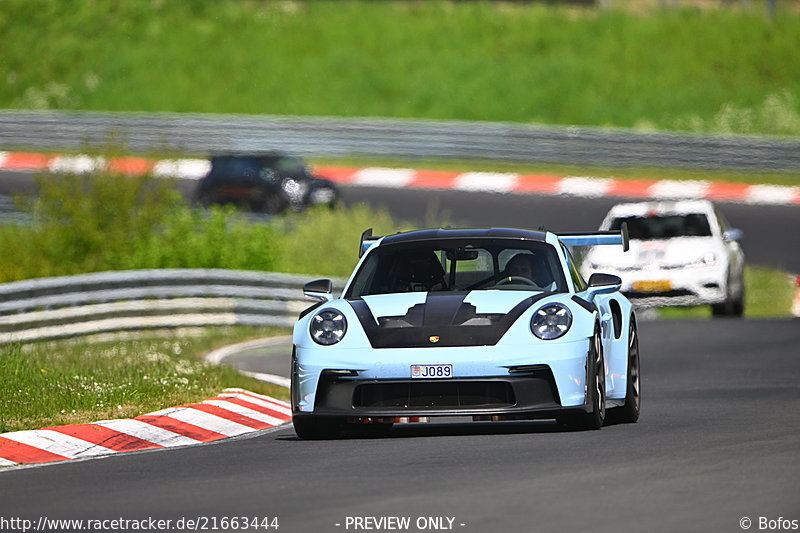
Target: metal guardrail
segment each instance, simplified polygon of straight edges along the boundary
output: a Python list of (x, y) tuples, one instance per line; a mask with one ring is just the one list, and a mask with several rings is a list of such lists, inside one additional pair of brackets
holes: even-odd
[(592, 165), (737, 169), (788, 171), (800, 169), (800, 140), (786, 137), (728, 136), (710, 136), (670, 133), (643, 133), (632, 130), (579, 127), (548, 127), (509, 123), (378, 119), (158, 113), (42, 112), (0, 110), (0, 150), (85, 150), (88, 146), (103, 147), (114, 141), (135, 152), (178, 151), (201, 155), (212, 153), (248, 153), (278, 150), (315, 157), (372, 156), (407, 158), (454, 158)]
[[(153, 269), (147, 270), (115, 271), (62, 277), (44, 278), (0, 284), (0, 344), (43, 340), (117, 331), (162, 328), (235, 325), (278, 326), (292, 326), (300, 311), (315, 303), (302, 295), (302, 286), (313, 277), (287, 274), (216, 269)], [(334, 279), (334, 289), (341, 291), (345, 280)]]

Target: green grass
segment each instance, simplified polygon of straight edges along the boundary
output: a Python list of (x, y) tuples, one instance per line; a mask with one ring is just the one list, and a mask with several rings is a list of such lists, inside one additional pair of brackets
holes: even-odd
[(280, 236), (278, 243), (278, 257), (275, 265), (279, 271), (313, 275), (349, 277), (358, 260), (358, 251), (361, 233), (366, 229), (372, 226), (375, 235), (385, 235), (417, 228), (408, 223), (397, 223), (384, 209), (374, 209), (363, 204), (358, 204), (349, 208), (327, 209), (315, 209), (277, 221), (276, 232)]
[[(764, 318), (787, 317), (792, 316), (791, 309), (795, 291), (794, 283), (787, 273), (774, 269), (763, 267), (747, 266), (745, 272), (745, 318)], [(707, 306), (681, 307), (669, 307), (659, 309), (659, 317), (669, 319), (702, 319), (711, 317), (711, 307)]]
[(199, 357), (215, 348), (241, 340), (289, 333), (285, 328), (210, 328), (198, 337), (186, 337), (177, 332), (171, 336), (149, 339), (90, 343), (83, 341), (63, 341), (24, 345), (8, 345), (0, 347), (0, 432), (4, 432), (115, 418), (129, 418), (171, 406), (200, 401), (215, 395), (227, 387), (239, 387), (280, 398), (289, 398), (286, 389), (241, 375), (233, 367), (209, 365)]
[(640, 12), (565, 8), (544, 5), (482, 2), (278, 2), (235, 0), (160, 2), (141, 0), (114, 2), (42, 0), (6, 0), (0, 3), (0, 107), (24, 108), (401, 117), (509, 121), (525, 123), (570, 124), (738, 133), (800, 134), (800, 53), (800, 13), (786, 9), (770, 20), (761, 9), (677, 9)]

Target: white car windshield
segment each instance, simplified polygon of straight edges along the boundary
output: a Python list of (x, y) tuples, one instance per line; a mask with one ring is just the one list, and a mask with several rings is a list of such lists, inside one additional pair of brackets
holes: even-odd
[(707, 216), (701, 213), (687, 214), (621, 217), (613, 220), (609, 229), (613, 231), (619, 230), (623, 222), (627, 222), (630, 239), (645, 240), (657, 240), (678, 237), (708, 237), (712, 235)]
[(484, 289), (564, 292), (568, 289), (555, 248), (547, 243), (530, 241), (460, 241), (449, 241), (405, 243), (381, 246), (369, 253), (348, 289), (347, 298), (356, 298), (368, 295), (406, 292), (461, 291)]

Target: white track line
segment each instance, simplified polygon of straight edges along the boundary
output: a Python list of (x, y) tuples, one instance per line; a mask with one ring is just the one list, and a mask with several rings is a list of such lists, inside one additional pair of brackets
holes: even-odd
[(291, 380), (288, 378), (272, 374), (256, 372), (244, 371), (240, 371), (240, 373), (259, 380), (265, 382), (280, 386), (286, 388), (290, 388)]
[(293, 337), (288, 335), (286, 336), (274, 337), (243, 342), (226, 346), (208, 353), (204, 358), (207, 361), (214, 364), (218, 364), (228, 357), (238, 352), (272, 346), (285, 343), (291, 343)]

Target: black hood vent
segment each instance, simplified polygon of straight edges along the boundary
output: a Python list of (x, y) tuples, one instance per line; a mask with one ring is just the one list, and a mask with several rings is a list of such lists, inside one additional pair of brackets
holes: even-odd
[(361, 299), (349, 300), (373, 348), (443, 347), (464, 346), (482, 346), (495, 345), (522, 313), (536, 302), (553, 293), (544, 293), (529, 297), (519, 303), (506, 314), (478, 314), (474, 305), (463, 301), (470, 292), (429, 292), (424, 303), (415, 305), (409, 308), (405, 315), (380, 317), (377, 322), (367, 303)]

